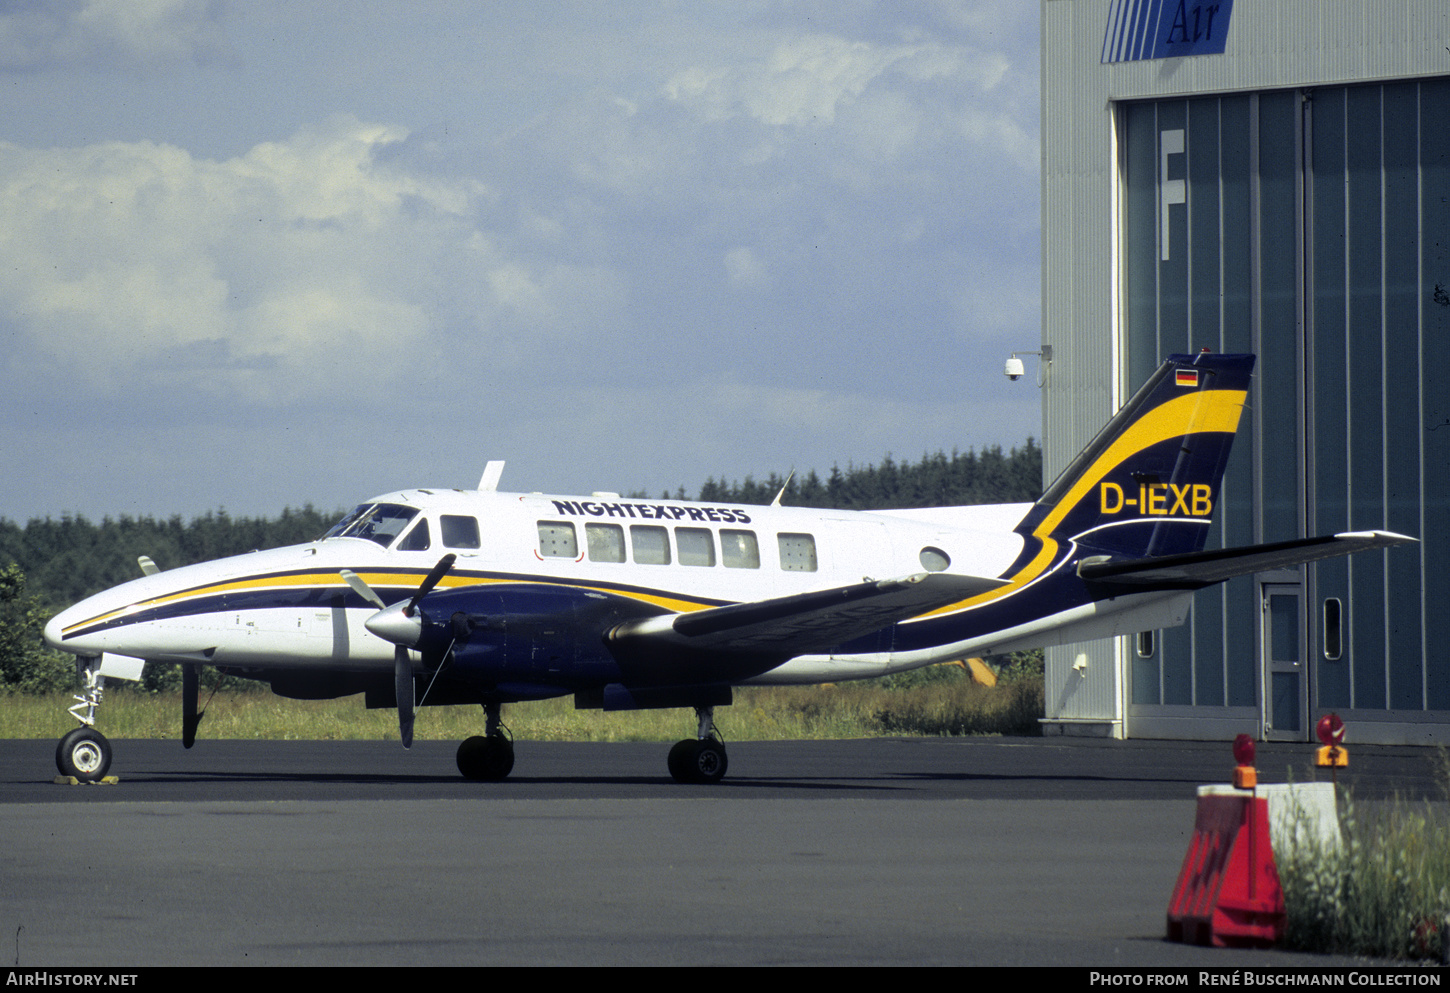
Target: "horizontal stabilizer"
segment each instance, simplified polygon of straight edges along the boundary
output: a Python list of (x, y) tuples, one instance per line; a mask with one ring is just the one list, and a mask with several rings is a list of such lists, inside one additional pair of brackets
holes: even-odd
[(1082, 560), (1077, 569), (1083, 580), (1164, 589), (1193, 589), (1236, 577), (1273, 569), (1294, 567), (1306, 563), (1362, 551), (1385, 548), (1417, 540), (1391, 532), (1370, 531), (1346, 533), (1229, 549), (1208, 550), (1194, 553), (1127, 560)]
[(649, 643), (712, 652), (766, 653), (784, 658), (836, 646), (908, 618), (1003, 586), (1003, 580), (939, 573), (921, 573), (902, 578), (877, 581), (759, 601), (728, 605), (689, 613), (658, 616), (620, 625), (612, 634), (611, 639), (624, 645)]

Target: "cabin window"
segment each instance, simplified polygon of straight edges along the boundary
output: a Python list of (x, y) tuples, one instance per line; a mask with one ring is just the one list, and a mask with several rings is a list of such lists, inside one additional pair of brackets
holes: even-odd
[(933, 546), (927, 546), (922, 549), (919, 555), (919, 560), (924, 569), (930, 572), (937, 572), (945, 570), (950, 564), (950, 559), (946, 552)]
[(817, 571), (817, 559), (815, 542), (813, 535), (805, 533), (779, 533), (778, 538), (781, 569), (785, 571), (795, 571), (812, 572)]
[(1137, 637), (1137, 656), (1145, 659), (1153, 657), (1155, 650), (1155, 644), (1154, 631), (1148, 630), (1139, 633)]
[(720, 533), (721, 545), (721, 561), (726, 568), (741, 568), (758, 569), (760, 565), (758, 542), (754, 532), (746, 530), (722, 529)]
[(442, 541), (445, 547), (463, 549), (478, 549), (481, 545), (479, 528), (477, 519), (471, 516), (451, 515), (440, 515)]
[(694, 528), (675, 528), (679, 563), (688, 566), (715, 566), (715, 552), (712, 534), (708, 529)]
[(431, 545), (430, 533), (427, 518), (422, 518), (418, 523), (398, 545), (396, 550), (403, 551), (424, 551), (429, 549)]
[(622, 562), (626, 561), (623, 529), (620, 525), (588, 523), (586, 527), (586, 536), (589, 560), (599, 562)]
[(630, 530), (634, 560), (637, 564), (657, 564), (668, 565), (671, 561), (669, 542), (666, 528), (657, 526), (639, 525), (631, 525)]
[(358, 506), (325, 534), (323, 538), (346, 537), (368, 539), (386, 547), (403, 531), (406, 526), (418, 513), (418, 509), (400, 505), (388, 504), (364, 505)]
[(563, 522), (539, 521), (537, 525), (539, 538), (539, 553), (541, 557), (560, 557), (578, 560), (579, 555), (574, 523)]

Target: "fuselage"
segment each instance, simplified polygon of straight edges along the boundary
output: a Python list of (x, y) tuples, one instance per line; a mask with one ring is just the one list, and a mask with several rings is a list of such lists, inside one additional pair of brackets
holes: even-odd
[[(340, 671), (387, 671), (393, 665), (394, 647), (363, 627), (377, 608), (358, 597), (340, 577), (343, 569), (356, 573), (389, 604), (407, 598), (443, 554), (457, 556), (439, 589), (490, 584), (540, 584), (602, 591), (677, 613), (931, 571), (999, 577), (1021, 554), (1024, 539), (1011, 530), (1031, 505), (999, 505), (900, 511), (857, 512), (683, 502), (600, 495), (572, 497), (444, 489), (413, 489), (381, 495), (362, 504), (324, 538), (306, 544), (255, 552), (144, 576), (86, 599), (56, 616), (45, 630), (51, 645), (83, 656), (110, 653), (162, 662), (198, 662), (241, 669), (334, 668)], [(878, 674), (892, 667), (891, 652), (868, 652), (858, 658), (815, 656), (788, 663), (759, 681), (804, 681)]]

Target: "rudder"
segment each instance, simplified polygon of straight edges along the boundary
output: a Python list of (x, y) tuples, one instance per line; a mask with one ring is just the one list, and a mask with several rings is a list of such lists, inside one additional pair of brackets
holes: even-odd
[(1140, 557), (1196, 552), (1203, 548), (1233, 440), (1247, 396), (1256, 356), (1203, 353), (1195, 356), (1173, 355), (1160, 367), (1063, 472), (1015, 529), (1033, 545), (1074, 543), (1087, 554)]

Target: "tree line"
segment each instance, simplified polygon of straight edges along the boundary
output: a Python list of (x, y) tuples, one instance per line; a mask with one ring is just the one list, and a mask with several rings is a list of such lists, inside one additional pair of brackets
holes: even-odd
[(25, 574), (29, 588), (57, 610), (97, 592), (141, 575), (137, 559), (146, 554), (163, 570), (260, 549), (307, 542), (319, 537), (341, 516), (341, 511), (319, 512), (309, 504), (300, 510), (284, 509), (278, 518), (232, 517), (224, 509), (204, 514), (185, 523), (179, 514), (161, 521), (150, 517), (105, 518), (97, 524), (80, 515), (32, 519), (23, 527), (0, 517), (0, 565), (15, 563)]
[(814, 469), (803, 476), (770, 474), (763, 482), (747, 476), (743, 482), (708, 479), (697, 498), (702, 502), (768, 505), (783, 490), (783, 505), (851, 510), (870, 510), (1029, 502), (1037, 500), (1042, 491), (1042, 450), (1031, 437), (1026, 443), (1005, 453), (999, 445), (976, 451), (927, 454), (917, 463), (895, 461), (889, 454), (876, 466), (833, 468), (824, 481)]

